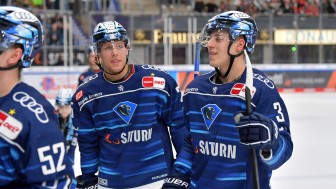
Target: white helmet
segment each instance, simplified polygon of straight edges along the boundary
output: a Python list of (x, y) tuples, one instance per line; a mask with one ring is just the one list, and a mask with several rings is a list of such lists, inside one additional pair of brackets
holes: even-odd
[(61, 88), (58, 93), (56, 97), (56, 105), (71, 105), (71, 104), (73, 93), (71, 88)]

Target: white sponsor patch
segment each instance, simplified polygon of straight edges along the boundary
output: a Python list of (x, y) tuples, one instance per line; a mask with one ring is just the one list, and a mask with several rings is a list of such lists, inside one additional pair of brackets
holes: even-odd
[(21, 122), (18, 121), (18, 120), (4, 112), (0, 110), (0, 133), (5, 136), (11, 140), (15, 140), (22, 130), (23, 127)]

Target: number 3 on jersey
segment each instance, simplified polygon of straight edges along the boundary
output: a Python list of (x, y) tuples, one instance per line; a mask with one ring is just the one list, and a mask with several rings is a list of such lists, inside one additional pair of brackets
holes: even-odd
[[(37, 149), (38, 151), (39, 158), (41, 163), (44, 162), (48, 162), (49, 166), (43, 165), (42, 167), (42, 171), (44, 175), (47, 175), (64, 170), (66, 167), (63, 163), (64, 156), (65, 154), (65, 149), (63, 141), (52, 145), (52, 149), (48, 146), (41, 147)], [(55, 156), (55, 155), (59, 155), (58, 161), (56, 167), (54, 161), (53, 156)], [(51, 152), (53, 155), (50, 155)]]
[(284, 116), (282, 112), (282, 110), (279, 102), (275, 102), (273, 105), (274, 109), (277, 110), (277, 111), (279, 115), (277, 116), (276, 117), (278, 122), (284, 122), (285, 121)]

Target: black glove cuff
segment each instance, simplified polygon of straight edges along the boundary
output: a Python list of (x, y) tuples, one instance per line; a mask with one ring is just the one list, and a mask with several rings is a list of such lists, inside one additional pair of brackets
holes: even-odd
[(162, 187), (162, 189), (187, 189), (189, 188), (190, 178), (188, 176), (184, 175), (171, 175), (173, 176), (168, 176), (164, 181), (164, 183)]
[(82, 175), (76, 177), (77, 183), (76, 189), (97, 189), (98, 187), (98, 176), (95, 175), (91, 178), (84, 180), (82, 180)]

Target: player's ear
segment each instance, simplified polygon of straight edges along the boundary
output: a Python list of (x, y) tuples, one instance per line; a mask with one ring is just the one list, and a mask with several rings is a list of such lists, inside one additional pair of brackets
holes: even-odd
[(12, 49), (11, 49), (9, 53), (10, 53), (8, 61), (9, 65), (13, 65), (19, 62), (19, 60), (20, 60), (23, 53), (22, 49), (20, 48), (14, 48)]
[(245, 42), (245, 38), (240, 36), (237, 41), (237, 45), (236, 48), (237, 52), (240, 52), (244, 50), (246, 41)]

